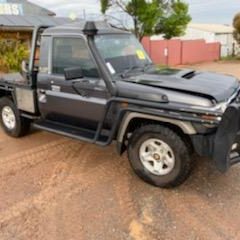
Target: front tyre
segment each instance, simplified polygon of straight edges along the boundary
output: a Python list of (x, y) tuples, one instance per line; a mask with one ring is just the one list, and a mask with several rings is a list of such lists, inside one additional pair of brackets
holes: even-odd
[(190, 173), (192, 168), (192, 160), (186, 145), (178, 135), (168, 128), (157, 125), (146, 125), (136, 130), (131, 137), (128, 147), (128, 155), (130, 163), (136, 174), (146, 182), (158, 187), (167, 188), (175, 187), (181, 184), (186, 180)]
[(30, 121), (20, 116), (20, 112), (19, 111), (16, 107), (11, 99), (7, 97), (4, 97), (0, 99), (0, 122), (2, 127), (7, 134), (12, 137), (18, 138), (23, 136), (27, 134), (30, 128)]

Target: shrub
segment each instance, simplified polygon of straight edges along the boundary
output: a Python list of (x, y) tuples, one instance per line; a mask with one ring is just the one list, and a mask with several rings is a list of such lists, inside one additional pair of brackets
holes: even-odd
[(26, 44), (19, 42), (21, 41), (15, 40), (10, 40), (0, 39), (0, 71), (8, 72), (19, 71), (20, 71), (21, 67), (21, 62), (28, 57), (29, 53), (28, 49), (26, 45)]

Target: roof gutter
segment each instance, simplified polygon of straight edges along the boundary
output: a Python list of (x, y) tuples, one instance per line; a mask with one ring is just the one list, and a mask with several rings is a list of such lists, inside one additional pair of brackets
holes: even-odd
[(27, 31), (25, 32), (33, 31), (35, 27), (33, 26), (12, 26), (0, 25), (0, 31)]

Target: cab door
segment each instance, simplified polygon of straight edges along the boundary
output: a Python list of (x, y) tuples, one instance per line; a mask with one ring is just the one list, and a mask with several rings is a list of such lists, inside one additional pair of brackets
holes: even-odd
[[(44, 119), (54, 121), (60, 123), (82, 127), (87, 127), (92, 129), (96, 129), (98, 123), (102, 120), (109, 95), (104, 82), (99, 75), (96, 64), (91, 55), (87, 45), (84, 39), (79, 37), (67, 36), (69, 37), (56, 37), (52, 38), (52, 52), (49, 48), (50, 54), (49, 71), (46, 73), (40, 71), (38, 78), (38, 95), (39, 109)], [(81, 78), (72, 80), (66, 80), (64, 74), (64, 70), (73, 67), (80, 67), (82, 71), (83, 75)]]

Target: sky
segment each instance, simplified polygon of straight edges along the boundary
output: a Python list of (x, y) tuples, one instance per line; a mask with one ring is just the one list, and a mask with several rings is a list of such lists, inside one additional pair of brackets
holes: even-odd
[[(185, 0), (185, 2), (189, 3), (190, 13), (194, 23), (216, 23), (231, 24), (233, 17), (235, 13), (240, 12), (240, 0)], [(85, 13), (88, 18), (89, 17), (100, 14), (100, 7), (99, 0), (70, 0), (72, 1), (66, 0), (29, 0), (35, 3), (47, 8), (57, 13), (58, 16), (68, 16), (72, 13), (82, 17)]]

